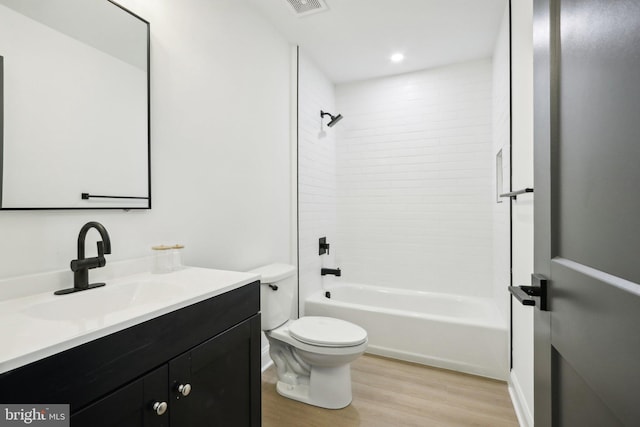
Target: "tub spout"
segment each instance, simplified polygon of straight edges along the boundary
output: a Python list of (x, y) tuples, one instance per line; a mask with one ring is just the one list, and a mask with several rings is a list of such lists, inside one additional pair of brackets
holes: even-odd
[(321, 274), (322, 276), (329, 275), (341, 276), (341, 272), (340, 268), (335, 269), (321, 268)]

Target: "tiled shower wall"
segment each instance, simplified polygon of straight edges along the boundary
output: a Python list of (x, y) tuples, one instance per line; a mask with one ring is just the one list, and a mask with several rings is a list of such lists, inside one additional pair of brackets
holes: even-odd
[(299, 257), (300, 309), (302, 315), (304, 310), (304, 301), (307, 296), (322, 289), (322, 283), (332, 279), (321, 277), (320, 272), (321, 267), (330, 267), (334, 254), (318, 256), (318, 238), (326, 236), (333, 250), (336, 231), (336, 149), (335, 128), (321, 127), (320, 110), (335, 112), (334, 86), (315, 65), (302, 52), (299, 57), (298, 108), (299, 131), (298, 142)]
[(495, 184), (493, 180), (494, 155), (492, 147), (492, 62), (486, 59), (385, 78), (336, 86), (336, 106), (345, 119), (336, 126), (337, 218), (337, 234), (332, 248), (346, 281), (374, 285), (476, 296), (492, 297), (493, 291), (493, 205), (495, 201)]
[[(494, 50), (493, 65), (493, 151), (494, 160), (498, 152), (502, 151), (502, 170), (503, 184), (502, 189), (496, 189), (496, 193), (510, 191), (510, 81), (509, 46), (509, 17), (508, 10), (506, 7)], [(510, 295), (507, 290), (510, 280), (510, 200), (506, 198), (499, 198), (500, 202), (493, 203), (493, 243), (494, 265), (494, 295), (496, 303), (506, 324), (509, 318), (509, 303)], [(497, 171), (497, 166), (494, 170), (494, 181)]]

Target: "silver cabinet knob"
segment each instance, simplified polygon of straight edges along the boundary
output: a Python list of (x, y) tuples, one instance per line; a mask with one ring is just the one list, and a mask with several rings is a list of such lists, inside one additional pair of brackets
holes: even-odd
[(189, 384), (180, 384), (177, 388), (178, 392), (182, 394), (183, 396), (187, 396), (190, 394), (191, 390), (191, 385)]
[(163, 415), (166, 411), (168, 407), (167, 403), (165, 402), (154, 402), (152, 406), (153, 410), (155, 411), (158, 416)]

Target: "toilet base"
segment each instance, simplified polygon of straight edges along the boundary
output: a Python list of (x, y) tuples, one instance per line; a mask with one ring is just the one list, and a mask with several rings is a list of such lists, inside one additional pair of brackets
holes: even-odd
[(294, 385), (285, 383), (281, 381), (277, 381), (277, 392), (282, 396), (308, 404), (328, 409), (340, 409), (349, 405), (352, 400), (350, 369), (350, 364), (329, 368), (323, 367), (312, 367), (309, 384), (302, 384)]

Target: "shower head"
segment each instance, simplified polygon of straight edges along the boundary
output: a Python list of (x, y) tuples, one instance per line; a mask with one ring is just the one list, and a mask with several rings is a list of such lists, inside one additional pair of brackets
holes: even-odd
[(327, 125), (330, 127), (332, 127), (340, 121), (343, 117), (341, 114), (338, 114), (338, 115), (334, 117), (332, 115), (332, 119)]
[(324, 116), (328, 115), (331, 119), (327, 125), (327, 126), (332, 127), (340, 121), (343, 117), (340, 113), (336, 116), (333, 115), (327, 112), (325, 112), (321, 110), (321, 118), (324, 118)]

